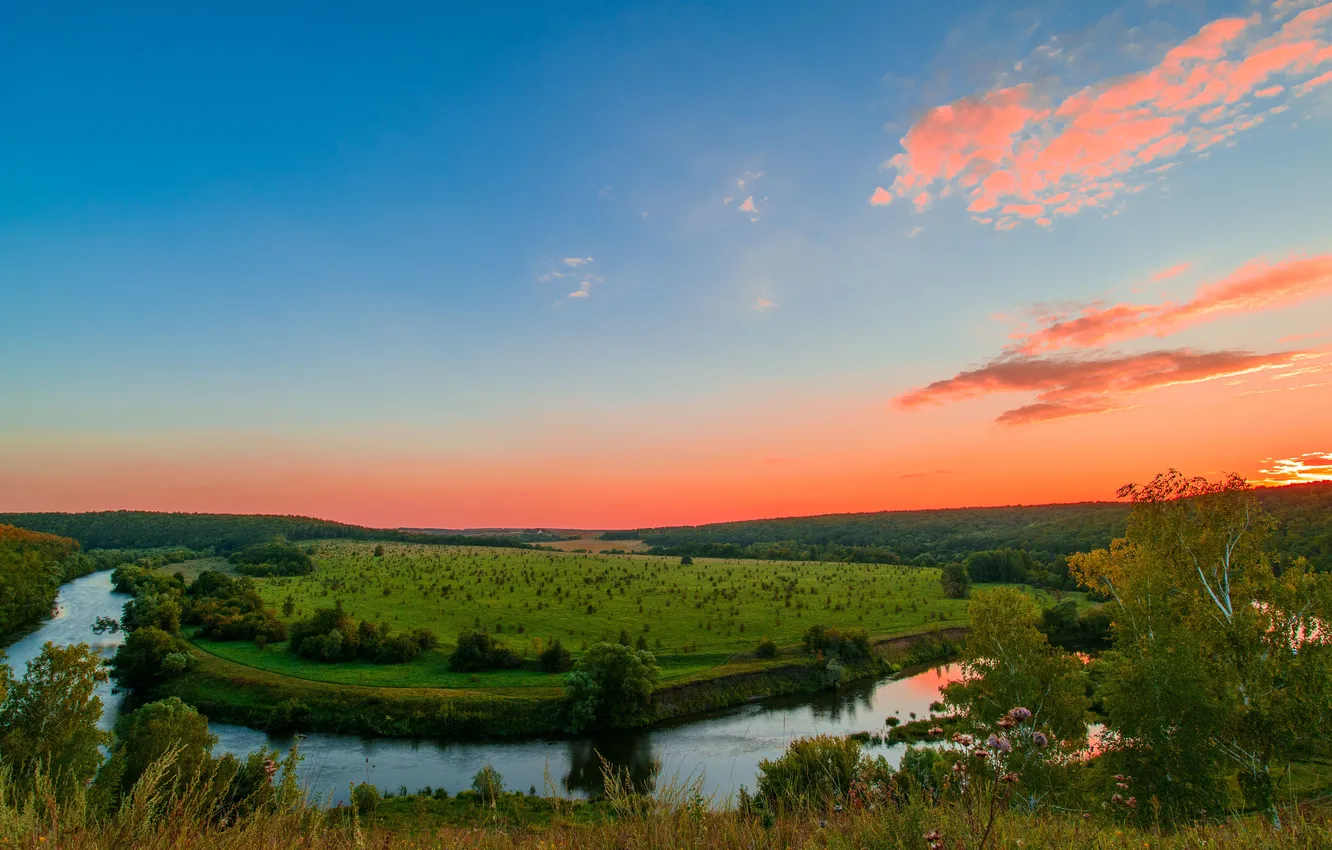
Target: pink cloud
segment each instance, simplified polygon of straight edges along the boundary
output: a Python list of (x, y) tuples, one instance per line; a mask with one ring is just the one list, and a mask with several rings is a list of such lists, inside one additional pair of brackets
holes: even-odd
[(869, 200), (870, 205), (875, 206), (881, 206), (890, 204), (892, 200), (892, 194), (886, 189), (882, 187), (876, 187)]
[(897, 172), (888, 192), (897, 197), (915, 197), (918, 210), (928, 204), (929, 193), (965, 195), (970, 213), (983, 214), (1002, 209), (997, 227), (1048, 217), (1046, 209), (1069, 216), (1089, 207), (1103, 206), (1120, 194), (1136, 192), (1186, 150), (1196, 153), (1261, 124), (1263, 115), (1254, 113), (1250, 97), (1277, 98), (1295, 84), (1300, 93), (1332, 79), (1332, 71), (1320, 74), (1321, 66), (1332, 61), (1332, 2), (1325, 2), (1280, 23), (1281, 14), (1215, 20), (1166, 53), (1158, 64), (1138, 73), (1093, 84), (1060, 100), (1048, 101), (1026, 84), (984, 92), (929, 110), (901, 138), (901, 151), (886, 164)]
[(1048, 318), (1045, 327), (1022, 337), (1010, 348), (1011, 352), (1027, 355), (1064, 348), (1086, 348), (1111, 342), (1148, 336), (1164, 336), (1192, 325), (1230, 314), (1242, 314), (1290, 306), (1317, 297), (1332, 295), (1332, 254), (1284, 261), (1276, 264), (1250, 263), (1222, 280), (1199, 287), (1191, 299), (1181, 303), (1088, 305), (1076, 313), (1066, 313)]
[(1192, 268), (1192, 263), (1187, 261), (1175, 265), (1152, 274), (1150, 278), (1151, 282), (1159, 282), (1176, 277)]
[(738, 207), (739, 211), (752, 214), (758, 212), (753, 200), (752, 196), (746, 197), (746, 198)]
[(1307, 352), (1256, 353), (1243, 351), (1196, 352), (1183, 348), (1128, 355), (1101, 355), (1004, 356), (977, 369), (965, 371), (898, 397), (895, 402), (899, 408), (910, 409), (1003, 393), (1035, 393), (1033, 402), (1005, 411), (995, 420), (1001, 424), (1018, 425), (1129, 408), (1132, 396), (1172, 386), (1205, 382), (1289, 366), (1320, 355)]

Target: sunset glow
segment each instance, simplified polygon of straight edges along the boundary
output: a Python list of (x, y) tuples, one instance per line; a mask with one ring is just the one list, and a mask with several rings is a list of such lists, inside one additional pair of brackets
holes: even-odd
[(382, 12), (331, 14), (310, 39), (303, 15), (278, 12), (265, 33), (193, 13), (69, 17), (33, 6), (0, 35), (0, 62), (28, 82), (0, 89), (0, 296), (0, 511), (133, 509), (290, 513), (389, 527), (634, 527), (822, 513), (1112, 499), (1117, 487), (1171, 467), (1210, 477), (1230, 470), (1266, 486), (1332, 479), (1328, 439), (1332, 383), (1332, 0), (1252, 3), (1052, 3), (1022, 14), (990, 3), (905, 9), (865, 3), (832, 17), (800, 3), (672, 10), (628, 4), (535, 7), (519, 33), (499, 9), (386, 21)]

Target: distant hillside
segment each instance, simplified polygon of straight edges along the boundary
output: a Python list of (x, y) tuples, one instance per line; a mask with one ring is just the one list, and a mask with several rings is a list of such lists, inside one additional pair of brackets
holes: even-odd
[(0, 523), (75, 539), (86, 549), (141, 549), (176, 546), (199, 550), (211, 548), (219, 552), (227, 552), (280, 535), (292, 541), (331, 538), (420, 542), (442, 544), (458, 543), (477, 546), (522, 546), (514, 537), (452, 534), (420, 534), (391, 529), (377, 529), (300, 516), (177, 513), (134, 511), (107, 511), (84, 513), (18, 513), (0, 514)]
[[(838, 514), (606, 532), (604, 539), (641, 539), (658, 552), (673, 554), (827, 558), (841, 560), (879, 560), (892, 553), (907, 561), (924, 555), (940, 559), (960, 558), (971, 552), (1010, 547), (1025, 549), (1042, 560), (1107, 546), (1112, 538), (1123, 535), (1130, 506), (1119, 502), (1091, 502), (1070, 504)], [(1283, 556), (1305, 556), (1320, 569), (1332, 569), (1332, 482), (1260, 489), (1259, 498), (1281, 523), (1271, 548)]]

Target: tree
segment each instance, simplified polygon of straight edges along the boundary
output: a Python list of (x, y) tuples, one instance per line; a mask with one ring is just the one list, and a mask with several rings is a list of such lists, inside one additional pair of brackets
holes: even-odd
[(98, 748), (109, 740), (109, 735), (96, 727), (102, 713), (102, 701), (94, 694), (97, 683), (107, 680), (100, 661), (86, 644), (63, 647), (48, 642), (38, 657), (29, 662), (22, 680), (11, 683), (0, 707), (0, 762), (9, 767), (14, 778), (21, 783), (31, 782), (38, 773), (50, 777), (61, 797), (71, 795), (95, 774), (101, 759)]
[(600, 728), (619, 728), (644, 724), (651, 718), (653, 689), (660, 675), (654, 656), (646, 650), (634, 650), (620, 644), (600, 643), (589, 650), (579, 660), (566, 680), (565, 693), (570, 709), (570, 730), (576, 732), (594, 725)]
[(1087, 716), (1086, 675), (1080, 660), (1050, 645), (1045, 635), (1039, 630), (1041, 611), (1028, 592), (1008, 586), (975, 592), (968, 606), (971, 628), (961, 660), (964, 678), (944, 689), (944, 703), (965, 713), (971, 725), (978, 728), (999, 721), (1014, 705), (1028, 708), (1041, 725), (1069, 748), (1085, 744)]
[(474, 776), (472, 782), (472, 789), (482, 797), (483, 802), (487, 803), (494, 809), (497, 800), (504, 792), (504, 781), (502, 775), (493, 766), (486, 764)]
[(1228, 770), (1235, 770), (1248, 805), (1276, 814), (1274, 798), (1282, 770), (1296, 752), (1332, 733), (1332, 639), (1325, 626), (1332, 614), (1332, 576), (1311, 572), (1300, 558), (1277, 575), (1264, 549), (1275, 525), (1245, 481), (1234, 474), (1215, 483), (1171, 470), (1145, 485), (1126, 485), (1119, 493), (1135, 505), (1124, 538), (1115, 540), (1110, 548), (1072, 557), (1069, 570), (1085, 586), (1110, 594), (1119, 606), (1114, 625), (1114, 651), (1107, 658), (1107, 725), (1114, 748), (1124, 758), (1151, 756), (1160, 771), (1175, 765), (1193, 765), (1194, 785), (1177, 782), (1161, 790), (1163, 800), (1187, 813), (1204, 807), (1201, 797), (1215, 793)]
[(107, 769), (117, 773), (121, 792), (127, 792), (152, 763), (172, 753), (173, 759), (164, 777), (164, 784), (184, 787), (193, 779), (203, 776), (212, 764), (211, 751), (218, 738), (209, 732), (207, 720), (193, 708), (174, 696), (164, 700), (146, 704), (117, 722), (115, 731), (116, 739), (112, 760), (121, 762), (121, 767)]
[[(156, 627), (150, 626), (133, 630), (109, 662), (116, 678), (123, 686), (131, 688), (148, 688), (184, 671), (189, 665), (189, 654), (179, 638)], [(183, 655), (185, 659), (176, 659), (168, 660), (171, 656)]]
[(941, 584), (944, 595), (949, 598), (966, 598), (970, 592), (971, 578), (965, 565), (961, 563), (954, 562), (943, 565), (941, 572)]

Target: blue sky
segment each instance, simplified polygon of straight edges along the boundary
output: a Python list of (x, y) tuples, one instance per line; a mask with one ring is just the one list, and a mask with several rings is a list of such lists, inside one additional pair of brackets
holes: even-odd
[[(994, 359), (1033, 305), (1178, 299), (1259, 259), (1272, 263), (1332, 251), (1329, 89), (1295, 95), (1326, 66), (1285, 67), (1290, 108), (1102, 206), (1002, 232), (968, 214), (960, 185), (916, 211), (906, 195), (883, 207), (866, 200), (904, 170), (884, 167), (935, 108), (1022, 84), (1047, 102), (1148, 69), (1211, 21), (1257, 15), (1248, 31), (1274, 32), (1300, 10), (1259, 3), (1193, 3), (909, 4), (857, 3), (579, 4), (332, 10), (315, 5), (234, 4), (216, 13), (161, 6), (10, 9), (0, 44), (0, 358), (16, 367), (0, 378), (0, 481), (9, 480), (14, 506), (168, 506), (181, 493), (160, 465), (189, 480), (212, 481), (222, 446), (256, 469), (283, 465), (274, 438), (309, 447), (313, 468), (423, 463), (411, 522), (501, 524), (622, 518), (592, 496), (605, 482), (568, 471), (602, 459), (624, 468), (671, 458), (708, 482), (705, 446), (758, 445), (755, 462), (821, 457), (843, 424), (869, 455), (862, 478), (810, 471), (762, 488), (827, 494), (827, 510), (909, 505), (891, 482), (910, 472), (911, 453), (976, 458), (1012, 450), (1010, 429), (994, 427), (999, 401), (904, 413), (892, 399)], [(454, 496), (432, 496), (431, 479), (480, 475), (459, 458), (504, 454), (519, 469), (556, 461), (542, 508), (463, 510)], [(1277, 354), (1279, 339), (1324, 331), (1332, 315), (1315, 293), (1293, 309), (1180, 330), (1190, 346)], [(1046, 423), (1071, 453), (1132, 412)], [(90, 490), (79, 464), (110, 458), (148, 485), (124, 491), (109, 477)], [(645, 489), (635, 522), (695, 517), (665, 483), (660, 510)], [(825, 505), (737, 496), (699, 518)], [(295, 493), (275, 508), (392, 519)], [(1052, 499), (1108, 486), (1084, 469), (1041, 490)], [(1275, 455), (1320, 449), (1305, 432), (1262, 434)], [(981, 498), (952, 483), (920, 498), (941, 505)], [(220, 509), (249, 503), (205, 494), (189, 504)], [(1188, 271), (1150, 285), (1151, 275), (1185, 263)], [(1296, 410), (1313, 410), (1328, 397), (1315, 389)], [(1183, 427), (1155, 425), (1184, 447)], [(891, 454), (874, 455), (877, 438), (896, 444)], [(1245, 446), (1255, 471), (1265, 451)]]

